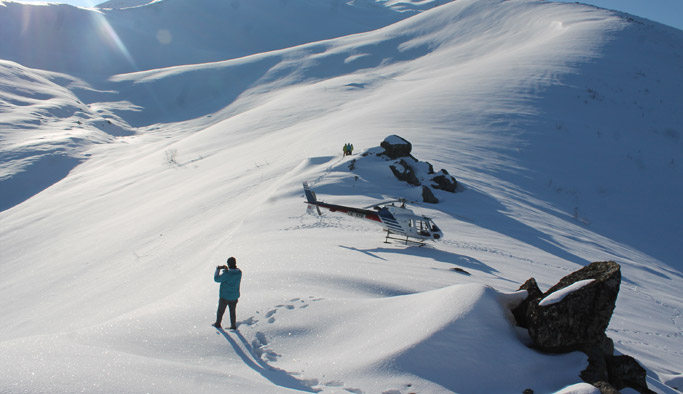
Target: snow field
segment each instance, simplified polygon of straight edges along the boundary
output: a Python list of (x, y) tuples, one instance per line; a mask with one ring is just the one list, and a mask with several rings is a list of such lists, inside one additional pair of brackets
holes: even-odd
[[(218, 392), (273, 393), (307, 391), (338, 393), (482, 392), (519, 393), (528, 387), (537, 392), (594, 393), (577, 376), (587, 363), (583, 354), (541, 355), (526, 347), (524, 333), (513, 327), (503, 306), (521, 296), (514, 290), (533, 275), (543, 290), (590, 261), (614, 259), (622, 265), (623, 285), (608, 332), (618, 351), (635, 356), (648, 370), (651, 389), (672, 394), (681, 377), (681, 275), (678, 257), (680, 170), (680, 95), (681, 33), (591, 7), (526, 1), (459, 0), (375, 31), (338, 37), (320, 18), (308, 27), (316, 42), (282, 33), (283, 44), (227, 58), (186, 54), (197, 61), (183, 63), (178, 38), (190, 34), (188, 3), (166, 0), (150, 6), (107, 13), (114, 28), (126, 12), (143, 21), (157, 10), (175, 22), (173, 52), (159, 58), (143, 40), (127, 49), (137, 66), (167, 61), (139, 72), (119, 56), (100, 77), (54, 74), (65, 66), (47, 58), (44, 71), (2, 60), (2, 168), (4, 176), (17, 176), (35, 152), (65, 156), (63, 165), (28, 166), (25, 179), (36, 180), (51, 166), (65, 169), (38, 184), (19, 205), (3, 196), (0, 217), (0, 304), (4, 315), (0, 339), (0, 386), (14, 392)], [(383, 160), (374, 156), (341, 158), (341, 145), (351, 141), (360, 154), (393, 133), (414, 143), (413, 155), (453, 174), (464, 186), (459, 194), (437, 193), (440, 205), (415, 205), (415, 211), (432, 217), (445, 233), (444, 240), (422, 248), (386, 243), (379, 227), (335, 215), (307, 216), (300, 182), (308, 181), (322, 200), (360, 207), (399, 196), (417, 200), (417, 192), (396, 181)], [(211, 280), (212, 269), (233, 254), (244, 271), (238, 333), (219, 333), (212, 328), (218, 288)], [(96, 127), (100, 119), (110, 119), (120, 133)], [(284, 19), (271, 8), (262, 19), (274, 23)], [(384, 8), (368, 8), (368, 15), (391, 18)]]

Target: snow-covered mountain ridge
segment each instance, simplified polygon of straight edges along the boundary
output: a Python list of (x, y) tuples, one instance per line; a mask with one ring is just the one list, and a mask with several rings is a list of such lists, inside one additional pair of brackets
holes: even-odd
[[(380, 7), (342, 8), (363, 16), (353, 20), (354, 34), (325, 34), (349, 27), (342, 12), (331, 16), (323, 6), (314, 19), (300, 10), (305, 2), (274, 2), (264, 9), (243, 1), (240, 5), (281, 30), (260, 29), (264, 44), (214, 60), (175, 50), (160, 57), (159, 24), (131, 24), (156, 12), (173, 22), (173, 45), (212, 35), (210, 19), (198, 32), (189, 19), (206, 11), (187, 2), (168, 0), (120, 11), (132, 14), (110, 25), (122, 38), (127, 33), (115, 23), (128, 23), (137, 45), (121, 38), (117, 56), (131, 55), (104, 65), (95, 56), (73, 56), (65, 37), (54, 39), (61, 55), (25, 57), (43, 60), (44, 67), (20, 62), (15, 52), (27, 45), (4, 42), (0, 95), (2, 211), (0, 215), (1, 301), (6, 323), (0, 333), (0, 364), (6, 373), (0, 384), (14, 392), (71, 392), (88, 388), (96, 392), (220, 392), (229, 387), (241, 392), (522, 392), (554, 392), (576, 383), (586, 357), (576, 353), (553, 358), (530, 351), (519, 340), (501, 305), (531, 275), (545, 288), (589, 261), (613, 259), (622, 265), (624, 282), (608, 332), (618, 351), (634, 356), (648, 368), (651, 389), (672, 394), (681, 377), (681, 221), (681, 105), (683, 32), (594, 7), (531, 1), (461, 0), (410, 16)], [(445, 240), (423, 248), (384, 244), (380, 229), (341, 217), (306, 216), (300, 183), (306, 180), (332, 201), (359, 206), (412, 193), (378, 162), (364, 161), (351, 173), (341, 145), (351, 141), (361, 153), (392, 133), (412, 141), (416, 157), (448, 170), (465, 186), (461, 193), (439, 195), (440, 205), (415, 209), (431, 215), (444, 230)], [(245, 273), (238, 313), (240, 333), (216, 334), (211, 327), (217, 290), (211, 281), (212, 268), (234, 254)], [(88, 11), (62, 6), (43, 6), (70, 21)], [(315, 40), (301, 39), (286, 27), (303, 18)], [(0, 19), (17, 25), (15, 3), (3, 2)], [(278, 5), (292, 6), (293, 18), (278, 18)], [(472, 276), (459, 275), (452, 267), (464, 267)], [(376, 20), (378, 30), (369, 31), (366, 20)], [(98, 73), (83, 74), (91, 60)]]
[[(56, 4), (39, 6), (7, 1), (1, 2), (3, 23), (0, 27), (0, 35), (13, 39), (0, 41), (0, 58), (17, 62), (25, 66), (90, 78), (140, 70), (229, 59), (379, 28), (412, 15), (418, 11), (404, 9), (413, 2), (388, 2), (384, 0), (360, 0), (349, 2), (330, 0), (303, 1), (257, 0), (165, 0), (152, 2), (133, 8), (104, 8), (88, 9)], [(438, 1), (423, 1), (423, 7), (434, 7)]]

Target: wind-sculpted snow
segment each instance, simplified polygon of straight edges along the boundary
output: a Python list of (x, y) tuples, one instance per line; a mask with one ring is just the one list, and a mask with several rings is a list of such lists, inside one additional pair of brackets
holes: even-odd
[[(450, 392), (520, 392), (532, 387), (541, 392), (552, 392), (572, 383), (586, 362), (585, 355), (577, 353), (549, 359), (522, 344), (511, 327), (495, 290), (472, 284), (450, 287), (422, 293), (370, 299), (343, 300), (302, 297), (292, 299), (266, 311), (258, 311), (256, 318), (249, 322), (249, 328), (257, 331), (257, 341), (261, 358), (287, 370), (299, 370), (298, 360), (306, 359), (310, 364), (303, 376), (323, 387), (330, 386), (359, 389), (364, 392), (376, 392), (412, 390), (434, 392), (445, 389)], [(559, 372), (553, 375), (537, 375), (534, 379), (518, 382), (517, 377), (525, 375), (528, 371), (548, 368)], [(479, 363), (466, 355), (490, 355), (485, 363)], [(357, 381), (359, 375), (374, 382), (367, 387)], [(412, 375), (436, 384), (423, 386)], [(495, 357), (512, 354), (516, 357)]]
[[(526, 331), (515, 328), (505, 306), (516, 300), (518, 286), (532, 275), (543, 290), (590, 261), (616, 260), (622, 267), (623, 282), (608, 332), (618, 351), (636, 357), (648, 371), (648, 385), (658, 393), (673, 394), (682, 374), (681, 227), (681, 108), (683, 39), (681, 31), (593, 7), (533, 1), (459, 0), (430, 9), (430, 2), (213, 1), (166, 0), (132, 8), (88, 10), (56, 5), (31, 6), (3, 1), (0, 7), (0, 35), (17, 39), (0, 41), (0, 170), (0, 311), (0, 387), (10, 392), (136, 392), (351, 393), (524, 392), (596, 393), (577, 376), (587, 363), (583, 354), (543, 355), (528, 349)], [(399, 197), (415, 200), (414, 191), (395, 179), (382, 157), (360, 156), (394, 133), (412, 142), (414, 155), (438, 168), (447, 168), (463, 187), (458, 194), (436, 192), (440, 204), (410, 208), (435, 220), (445, 238), (420, 248), (386, 242), (381, 227), (340, 214), (308, 215), (301, 183), (306, 180), (324, 200), (360, 207)], [(212, 327), (218, 292), (211, 274), (232, 255), (244, 272), (236, 332), (219, 332)], [(237, 18), (223, 30), (225, 10), (254, 18)], [(354, 157), (341, 156), (345, 143), (354, 143)], [(234, 34), (250, 34), (251, 40), (229, 40)], [(95, 25), (104, 36), (83, 33)]]
[(67, 75), (29, 69), (13, 62), (0, 60), (0, 191), (0, 211), (8, 209), (36, 194), (65, 177), (72, 169), (86, 158), (85, 150), (94, 144), (112, 142), (115, 137), (133, 134), (129, 126), (105, 107), (85, 104), (74, 94), (74, 90), (85, 89), (87, 84)]

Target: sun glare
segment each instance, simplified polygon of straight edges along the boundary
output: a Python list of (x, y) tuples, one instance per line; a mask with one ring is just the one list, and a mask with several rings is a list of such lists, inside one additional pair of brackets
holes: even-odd
[(98, 34), (107, 42), (118, 50), (126, 59), (135, 70), (139, 70), (135, 62), (129, 51), (109, 22), (104, 14), (100, 12), (94, 12), (95, 24), (96, 25)]

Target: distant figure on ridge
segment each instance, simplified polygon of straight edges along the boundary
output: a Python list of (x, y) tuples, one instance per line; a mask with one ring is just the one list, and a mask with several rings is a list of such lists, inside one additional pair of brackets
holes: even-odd
[(351, 155), (353, 150), (353, 145), (350, 143), (348, 143), (343, 146), (343, 154), (344, 156), (349, 155)]
[(212, 326), (220, 329), (225, 310), (229, 305), (230, 320), (231, 324), (230, 329), (235, 331), (236, 327), (236, 305), (240, 296), (240, 284), (242, 275), (242, 271), (236, 266), (236, 260), (233, 256), (227, 259), (227, 265), (217, 266), (214, 275), (214, 281), (220, 283), (220, 293), (216, 321)]

